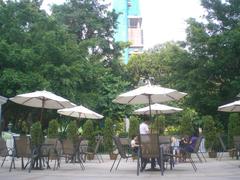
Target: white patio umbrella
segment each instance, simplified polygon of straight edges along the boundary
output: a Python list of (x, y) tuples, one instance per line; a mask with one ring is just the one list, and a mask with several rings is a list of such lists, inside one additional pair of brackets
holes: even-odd
[(113, 102), (123, 104), (149, 104), (150, 119), (151, 119), (151, 107), (150, 105), (153, 103), (167, 102), (168, 101), (178, 100), (188, 94), (186, 93), (180, 92), (176, 90), (168, 88), (165, 88), (158, 85), (151, 85), (150, 81), (147, 85), (143, 86), (125, 93), (121, 94), (115, 99), (114, 98)]
[(56, 109), (67, 108), (77, 106), (68, 100), (54, 94), (50, 92), (44, 90), (42, 91), (37, 91), (29, 93), (17, 95), (17, 96), (10, 98), (10, 100), (16, 103), (21, 104), (27, 106), (41, 108), (41, 115), (40, 120), (42, 120), (42, 113), (44, 108), (47, 109)]
[(69, 108), (61, 109), (57, 111), (60, 114), (67, 116), (75, 117), (81, 119), (81, 118), (96, 119), (102, 119), (104, 116), (101, 115), (91, 110), (90, 110), (83, 106), (75, 106), (77, 107)]
[(231, 112), (240, 112), (240, 100), (236, 101), (235, 101), (231, 103), (223, 105), (218, 107), (218, 111)]
[(150, 114), (149, 108), (150, 110), (151, 109), (151, 114), (170, 114), (182, 111), (184, 109), (169, 106), (161, 104), (158, 104), (156, 103), (150, 106), (152, 107), (150, 108), (149, 107), (149, 106), (135, 110), (134, 113), (135, 114), (143, 115)]
[(125, 93), (121, 94), (115, 99), (114, 98), (113, 102), (123, 104), (143, 104), (156, 103), (165, 102), (169, 101), (178, 100), (188, 94), (186, 93), (180, 92), (176, 90), (168, 88), (165, 88), (158, 85), (154, 85), (148, 84), (149, 85), (142, 86), (138, 88)]

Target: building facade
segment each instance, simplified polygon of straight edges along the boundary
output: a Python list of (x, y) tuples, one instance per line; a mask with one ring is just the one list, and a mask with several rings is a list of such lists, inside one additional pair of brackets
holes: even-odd
[(118, 41), (126, 42), (130, 42), (130, 47), (124, 50), (123, 59), (124, 59), (124, 63), (127, 65), (129, 57), (133, 54), (143, 53), (143, 37), (142, 22), (142, 18), (140, 13), (139, 0), (112, 0), (112, 8), (115, 9), (116, 13), (120, 13), (119, 17), (118, 18), (118, 26), (117, 31), (115, 35), (115, 40)]

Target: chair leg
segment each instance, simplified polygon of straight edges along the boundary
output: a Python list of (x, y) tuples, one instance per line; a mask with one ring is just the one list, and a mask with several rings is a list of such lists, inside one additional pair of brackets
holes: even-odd
[(2, 167), (6, 159), (7, 155), (5, 155), (3, 160), (1, 166)]
[(194, 153), (196, 154), (198, 158), (201, 163), (203, 162), (198, 153), (199, 152)]
[(188, 158), (195, 172), (197, 171), (197, 168), (193, 160), (190, 155), (188, 157), (190, 158)]
[(111, 167), (110, 171), (111, 173), (113, 166), (114, 168), (115, 161), (116, 163), (117, 158), (116, 158), (113, 163)]
[(101, 161), (104, 162), (104, 161), (101, 154), (99, 154)]
[(139, 156), (139, 152), (138, 151), (137, 162), (137, 176), (139, 176), (140, 166)]
[[(200, 152), (205, 162), (207, 162), (207, 161), (203, 153), (201, 152)], [(221, 159), (223, 155), (223, 151), (222, 154)]]
[(14, 155), (12, 155), (12, 158), (9, 170), (9, 172), (11, 172), (13, 164), (14, 164), (14, 168), (15, 166), (15, 162)]
[(121, 156), (115, 169), (116, 171), (118, 167), (122, 158)]
[(95, 155), (97, 158), (99, 162), (100, 164), (101, 162), (101, 161), (98, 155), (96, 153)]

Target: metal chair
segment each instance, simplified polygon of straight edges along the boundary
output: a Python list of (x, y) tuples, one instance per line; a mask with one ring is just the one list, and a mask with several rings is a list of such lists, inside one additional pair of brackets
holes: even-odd
[(98, 154), (99, 147), (103, 140), (102, 138), (98, 138), (97, 140), (96, 138), (96, 144), (94, 148), (88, 147), (86, 152), (84, 152), (85, 156), (84, 160), (85, 158), (86, 160), (86, 156), (91, 155), (94, 157), (96, 156), (99, 162), (99, 163), (104, 162), (102, 157), (101, 154)]
[(236, 149), (236, 158), (239, 159), (240, 153), (240, 136), (234, 136), (233, 139), (234, 145)]
[[(115, 169), (116, 170), (117, 170), (120, 163), (121, 159), (127, 159), (133, 156), (131, 155), (129, 155), (127, 151), (126, 153), (126, 150), (123, 145), (124, 144), (121, 144), (120, 138), (116, 136), (114, 136), (113, 139), (114, 142), (118, 151), (118, 154), (116, 155), (120, 155), (120, 158)], [(111, 172), (114, 166), (117, 159), (118, 158), (116, 158), (113, 163), (111, 167), (110, 172)]]
[[(158, 134), (140, 134), (139, 137), (139, 146), (140, 148), (138, 161), (137, 170), (137, 175), (139, 174), (139, 170), (142, 171), (144, 170), (147, 164), (147, 163), (151, 162), (151, 167), (150, 171), (152, 169), (154, 170), (156, 163), (159, 165), (161, 173), (162, 176), (164, 172), (163, 152), (163, 150), (159, 143), (159, 138)], [(141, 159), (141, 163), (139, 162), (139, 158)]]
[(85, 168), (83, 164), (81, 157), (80, 159), (80, 154), (78, 153), (80, 153), (79, 149), (80, 141), (79, 143), (74, 145), (74, 144), (71, 140), (67, 139), (66, 139), (62, 141), (62, 155), (66, 156), (64, 157), (67, 158), (68, 158), (72, 161), (70, 162), (76, 163), (74, 162), (79, 162), (80, 165), (83, 171)]
[[(32, 149), (31, 144), (30, 138), (27, 136), (13, 136), (14, 142), (14, 147), (12, 155), (12, 159), (9, 171), (13, 170), (12, 169), (13, 164), (15, 169), (15, 157), (17, 158), (21, 158), (22, 165), (22, 169), (25, 169), (29, 164), (29, 171), (30, 173), (32, 168), (33, 168), (35, 160), (38, 156), (38, 152), (37, 149)], [(26, 164), (24, 164), (24, 158), (28, 158), (26, 159), (28, 160)], [(40, 166), (41, 168), (41, 163)]]
[(47, 138), (44, 143), (41, 148), (41, 152), (42, 156), (46, 157), (47, 158), (46, 162), (47, 164), (47, 168), (51, 169), (50, 168), (49, 161), (51, 160), (55, 160), (54, 166), (53, 170), (56, 170), (55, 169), (60, 167), (60, 158), (61, 150), (62, 150), (60, 145), (60, 141), (56, 138)]
[(7, 156), (11, 156), (12, 152), (12, 149), (7, 147), (6, 142), (3, 138), (0, 138), (0, 156), (4, 157), (4, 158), (2, 162), (1, 167), (2, 167), (5, 161)]

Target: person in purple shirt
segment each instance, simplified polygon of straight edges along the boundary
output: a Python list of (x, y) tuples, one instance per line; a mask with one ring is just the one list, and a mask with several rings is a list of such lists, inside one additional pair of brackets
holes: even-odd
[(194, 133), (193, 137), (192, 135), (189, 142), (184, 148), (186, 151), (192, 153), (190, 152), (194, 152), (194, 149), (198, 138), (197, 133)]

